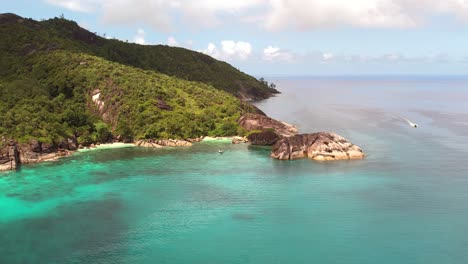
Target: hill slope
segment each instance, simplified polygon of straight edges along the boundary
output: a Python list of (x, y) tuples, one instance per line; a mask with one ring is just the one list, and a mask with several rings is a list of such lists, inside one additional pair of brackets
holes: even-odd
[[(60, 36), (49, 27), (42, 23), (9, 14), (0, 16), (0, 140), (0, 145), (11, 138), (21, 142), (26, 142), (35, 139), (53, 144), (57, 144), (66, 138), (77, 138), (78, 142), (85, 145), (97, 142), (105, 142), (117, 136), (128, 141), (139, 139), (190, 138), (206, 135), (218, 136), (239, 134), (241, 130), (236, 121), (242, 114), (256, 111), (253, 107), (235, 97), (208, 84), (199, 82), (192, 82), (163, 74), (145, 67), (137, 67), (94, 55), (85, 49), (86, 45), (78, 41)], [(121, 56), (134, 58), (139, 56)]]
[[(182, 48), (159, 45), (146, 46), (100, 37), (78, 26), (76, 22), (58, 18), (39, 22), (27, 20), (23, 23), (19, 23), (20, 27), (15, 27), (15, 31), (28, 31), (24, 36), (34, 40), (34, 45), (42, 45), (47, 44), (49, 48), (57, 48), (77, 51), (101, 57), (111, 61), (148, 70), (154, 70), (172, 76), (191, 81), (203, 82), (212, 85), (218, 89), (226, 91), (240, 98), (247, 99), (265, 99), (279, 92), (272, 87), (268, 83), (260, 81), (236, 69), (227, 63), (216, 60), (207, 55)], [(4, 20), (11, 20), (12, 14), (3, 14)], [(24, 52), (32, 52), (36, 47), (28, 46)], [(16, 33), (9, 41), (13, 43), (18, 41)], [(26, 27), (34, 30), (29, 32)], [(16, 21), (22, 18), (16, 17)]]

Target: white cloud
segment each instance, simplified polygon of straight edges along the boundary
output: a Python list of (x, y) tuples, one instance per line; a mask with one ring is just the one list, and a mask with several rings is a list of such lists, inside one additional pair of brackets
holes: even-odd
[(244, 60), (248, 58), (251, 55), (252, 51), (252, 47), (250, 43), (241, 41), (235, 42), (236, 41), (226, 40), (221, 42), (222, 49), (222, 53), (226, 55), (227, 55), (228, 58), (233, 57), (237, 57), (240, 59)]
[(322, 61), (327, 62), (333, 60), (335, 57), (336, 56), (332, 53), (330, 52), (326, 52), (322, 54)]
[(191, 49), (193, 47), (194, 41), (190, 39), (186, 41), (185, 42), (185, 46), (186, 48), (190, 48)]
[(248, 59), (252, 53), (252, 45), (248, 42), (241, 41), (223, 40), (221, 42), (220, 49), (213, 43), (209, 43), (206, 49), (199, 51), (211, 56), (217, 59), (224, 60), (236, 60), (234, 59), (244, 60)]
[(267, 61), (291, 61), (293, 58), (293, 54), (290, 52), (281, 50), (279, 47), (275, 47), (270, 45), (264, 49), (263, 52), (263, 59)]
[(131, 24), (144, 23), (153, 27), (154, 29), (164, 31), (173, 31), (174, 25), (178, 20), (183, 21), (186, 26), (193, 28), (208, 28), (221, 25), (226, 15), (233, 16), (239, 16), (246, 10), (263, 2), (263, 0), (239, 0), (235, 1), (203, 0), (196, 1), (190, 0), (119, 0), (115, 1), (105, 1), (100, 4), (102, 11), (104, 21), (113, 24)]
[(80, 0), (46, 0), (47, 3), (65, 8), (73, 11), (82, 12), (87, 12), (85, 13), (94, 12), (96, 9), (97, 0), (84, 0), (78, 1)]
[(189, 39), (189, 40), (179, 42), (174, 36), (169, 36), (167, 40), (167, 44), (168, 46), (177, 47), (182, 47), (188, 49), (192, 49), (194, 41)]
[(293, 27), (302, 30), (308, 30), (318, 28), (325, 28), (345, 25), (359, 27), (396, 28), (409, 28), (422, 25), (429, 17), (442, 14), (454, 15), (460, 18), (468, 19), (468, 1), (462, 0), (352, 0), (272, 0), (269, 10), (266, 14), (266, 28), (273, 30), (282, 29), (288, 27)]
[(159, 30), (167, 31), (172, 29), (176, 23), (181, 21), (191, 27), (214, 27), (220, 25), (231, 18), (238, 22), (259, 25), (271, 30), (278, 30), (292, 28), (301, 30), (342, 26), (385, 28), (410, 28), (422, 25), (432, 17), (442, 15), (453, 16), (468, 22), (468, 0), (462, 0), (304, 0), (201, 0), (197, 1), (189, 0), (118, 0), (110, 1), (88, 0), (44, 0), (48, 3), (81, 12), (98, 12), (106, 22), (116, 24), (132, 24), (143, 23)]
[(271, 46), (268, 46), (268, 47), (264, 49), (264, 59), (267, 60), (272, 60), (276, 58), (280, 55), (279, 50), (280, 52), (280, 48)]
[(78, 24), (80, 27), (85, 29), (89, 31), (92, 30), (89, 28), (91, 28), (89, 24), (86, 22), (79, 22)]
[(139, 45), (144, 45), (146, 44), (145, 37), (145, 31), (143, 29), (139, 28), (137, 31), (137, 33), (135, 37), (134, 38), (134, 43), (141, 44)]
[(209, 43), (207, 48), (203, 50), (199, 51), (205, 54), (209, 55), (215, 58), (219, 58), (219, 51), (217, 49), (216, 45), (212, 43)]
[(169, 38), (168, 36), (167, 45), (172, 46), (179, 46), (179, 42), (172, 36), (170, 36)]

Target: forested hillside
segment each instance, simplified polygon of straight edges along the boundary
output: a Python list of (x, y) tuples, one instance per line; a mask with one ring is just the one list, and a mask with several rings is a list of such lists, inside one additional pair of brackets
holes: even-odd
[[(2, 14), (0, 19), (0, 136), (4, 142), (10, 138), (23, 143), (34, 138), (45, 142), (56, 143), (66, 138), (75, 137), (82, 144), (107, 141), (118, 136), (124, 140), (178, 138), (190, 138), (207, 135), (220, 136), (242, 133), (236, 121), (244, 112), (255, 112), (254, 108), (223, 90), (236, 94), (237, 88), (227, 85), (230, 79), (245, 85), (251, 83), (266, 86), (252, 77), (239, 72), (224, 62), (217, 61), (205, 55), (183, 49), (159, 46), (146, 47), (98, 37), (80, 28), (73, 22), (62, 19), (54, 19), (42, 22), (22, 18), (12, 14)], [(208, 76), (218, 76), (214, 80)], [(208, 71), (203, 76), (203, 69)]]

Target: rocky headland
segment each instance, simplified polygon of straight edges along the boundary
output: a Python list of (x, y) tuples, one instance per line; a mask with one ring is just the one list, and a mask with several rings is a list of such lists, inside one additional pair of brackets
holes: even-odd
[(62, 157), (70, 156), (77, 148), (77, 143), (72, 138), (56, 144), (43, 143), (37, 140), (32, 140), (28, 143), (19, 144), (11, 140), (7, 143), (5, 147), (0, 148), (0, 171), (14, 170), (20, 166), (20, 164), (29, 164), (50, 161), (55, 161)]
[(362, 159), (365, 155), (361, 149), (344, 138), (334, 133), (324, 132), (317, 132), (319, 133), (301, 134), (290, 137), (286, 137), (279, 140), (273, 145), (272, 150), (271, 157), (282, 160), (291, 160), (305, 158), (322, 161), (358, 159)]
[[(366, 157), (361, 148), (348, 141), (348, 140), (334, 133), (324, 132), (305, 134), (298, 134), (298, 129), (293, 125), (282, 122), (269, 117), (263, 114), (247, 114), (238, 119), (239, 125), (247, 131), (247, 137), (235, 136), (229, 139), (233, 144), (248, 143), (255, 145), (272, 146), (271, 157), (280, 160), (291, 160), (305, 158), (322, 161), (357, 159), (361, 159)], [(28, 164), (49, 161), (55, 161), (62, 157), (68, 156), (78, 149), (87, 148), (95, 148), (94, 144), (87, 146), (78, 145), (76, 139), (71, 138), (56, 144), (44, 143), (37, 140), (32, 140), (27, 143), (17, 143), (12, 140), (9, 141), (3, 140), (4, 147), (0, 148), (0, 171), (14, 170), (22, 164)], [(158, 148), (171, 147), (189, 147), (198, 142), (202, 141), (203, 137), (183, 140), (167, 139), (153, 139), (137, 140), (132, 143), (138, 147)], [(120, 140), (115, 139), (116, 142)]]
[(248, 131), (247, 139), (253, 145), (257, 145), (272, 146), (272, 150), (271, 157), (282, 160), (291, 160), (303, 158), (307, 158), (315, 160), (326, 161), (337, 160), (360, 159), (366, 157), (361, 148), (353, 144), (346, 139), (334, 133), (326, 132), (322, 132), (306, 134), (298, 134), (297, 128), (293, 125), (279, 121), (262, 114), (248, 114), (243, 116), (239, 119), (239, 123), (244, 129)]
[(282, 137), (286, 137), (291, 136), (297, 134), (298, 130), (296, 126), (283, 122), (274, 119), (267, 116), (263, 114), (256, 114), (250, 113), (242, 116), (238, 121), (239, 125), (249, 132), (259, 132), (263, 131), (272, 130), (278, 135)]

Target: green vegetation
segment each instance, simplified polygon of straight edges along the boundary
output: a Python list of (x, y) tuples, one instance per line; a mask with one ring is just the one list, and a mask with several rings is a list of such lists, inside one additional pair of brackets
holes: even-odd
[[(216, 136), (228, 136), (243, 133), (236, 121), (243, 113), (256, 111), (252, 107), (224, 91), (235, 94), (241, 90), (229, 85), (230, 81), (241, 83), (261, 95), (268, 85), (238, 71), (227, 64), (198, 53), (182, 49), (162, 46), (142, 46), (101, 38), (80, 28), (73, 22), (62, 19), (54, 19), (42, 22), (25, 19), (12, 15), (0, 15), (0, 137), (11, 138), (21, 142), (36, 138), (44, 142), (57, 143), (66, 138), (76, 137), (81, 145), (107, 141), (118, 135), (124, 140), (159, 138), (192, 138), (205, 135)], [(99, 93), (98, 101), (93, 101), (92, 96)], [(256, 89), (251, 83), (263, 88)]]
[[(26, 54), (41, 50), (67, 49), (100, 57), (107, 60), (147, 70), (155, 71), (186, 80), (207, 83), (218, 89), (226, 91), (238, 97), (249, 99), (265, 99), (278, 92), (274, 84), (270, 85), (262, 80), (258, 80), (236, 69), (227, 63), (220, 61), (201, 53), (177, 47), (171, 47), (163, 45), (140, 45), (101, 37), (78, 26), (76, 22), (67, 20), (63, 18), (56, 18), (40, 22), (32, 20), (26, 20), (21, 23), (8, 23), (7, 36), (1, 41), (6, 45), (14, 45), (17, 52), (21, 54)], [(19, 46), (15, 43), (23, 43)]]

